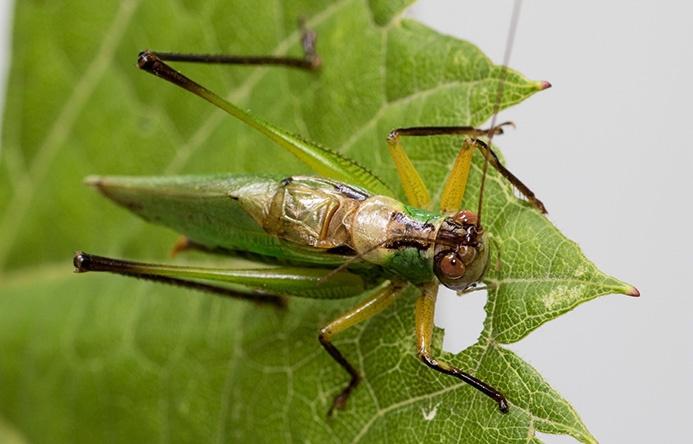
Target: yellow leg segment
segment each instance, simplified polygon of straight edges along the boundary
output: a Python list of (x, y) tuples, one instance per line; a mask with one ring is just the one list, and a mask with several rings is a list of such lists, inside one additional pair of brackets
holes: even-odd
[(451, 214), (457, 212), (461, 206), (468, 179), (472, 156), (473, 152), (476, 147), (472, 139), (466, 139), (463, 144), (456, 158), (441, 197), (441, 211), (446, 214)]
[(421, 294), (416, 304), (415, 312), (416, 334), (416, 345), (419, 358), (428, 366), (442, 373), (450, 375), (455, 377), (470, 385), (496, 401), (501, 412), (505, 413), (509, 410), (506, 398), (498, 391), (480, 380), (457, 368), (441, 361), (434, 359), (431, 355), (431, 345), (433, 334), (435, 305), (437, 297), (438, 286), (437, 282), (432, 282), (420, 286)]
[(350, 374), (351, 380), (342, 392), (335, 397), (327, 415), (330, 418), (335, 408), (343, 410), (352, 390), (357, 387), (362, 378), (356, 369), (330, 341), (333, 336), (342, 331), (374, 316), (386, 309), (401, 295), (408, 285), (401, 285), (390, 282), (356, 307), (333, 321), (319, 331), (319, 341), (330, 355)]
[(425, 209), (429, 209), (431, 200), (426, 186), (407, 155), (402, 146), (399, 134), (396, 129), (388, 136), (387, 140), (391, 156), (396, 167), (406, 195), (409, 203), (414, 206)]

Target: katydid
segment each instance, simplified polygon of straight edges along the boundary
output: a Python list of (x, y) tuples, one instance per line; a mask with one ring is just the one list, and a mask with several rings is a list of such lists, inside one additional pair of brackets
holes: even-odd
[[(409, 204), (396, 200), (392, 191), (376, 175), (349, 158), (262, 121), (169, 67), (164, 60), (195, 61), (218, 63), (260, 63), (281, 64), (308, 70), (317, 69), (321, 63), (314, 50), (314, 33), (306, 33), (304, 40), (305, 58), (231, 58), (212, 56), (185, 56), (144, 51), (138, 57), (138, 67), (193, 93), (257, 129), (312, 168), (318, 176), (294, 176), (262, 174), (161, 177), (87, 177), (86, 183), (98, 189), (102, 194), (146, 220), (173, 229), (184, 237), (177, 250), (192, 248), (218, 253), (249, 255), (258, 262), (284, 265), (270, 268), (236, 270), (156, 265), (99, 257), (78, 251), (73, 261), (77, 272), (105, 271), (183, 286), (231, 297), (283, 305), (287, 296), (328, 299), (364, 296), (364, 301), (320, 330), (318, 339), (325, 349), (351, 376), (347, 386), (334, 397), (328, 416), (336, 409), (344, 409), (351, 393), (361, 381), (361, 374), (331, 342), (332, 336), (385, 310), (412, 284), (421, 292), (415, 306), (416, 346), (419, 358), (429, 367), (462, 380), (496, 401), (501, 412), (509, 411), (507, 398), (498, 390), (462, 370), (435, 359), (431, 354), (434, 310), (439, 284), (461, 292), (482, 281), (491, 263), (489, 238), (481, 223), (482, 195), (476, 212), (460, 209), (474, 150), (478, 149), (489, 163), (511, 182), (539, 212), (546, 213), (543, 205), (523, 183), (503, 167), (488, 143), (472, 138), (465, 139), (444, 190), (438, 212), (431, 211), (429, 193), (401, 145), (401, 137), (455, 134), (490, 138), (502, 132), (502, 124), (485, 130), (468, 127), (420, 127), (395, 129), (386, 140)], [(201, 281), (221, 281), (236, 285), (233, 289), (206, 283)]]

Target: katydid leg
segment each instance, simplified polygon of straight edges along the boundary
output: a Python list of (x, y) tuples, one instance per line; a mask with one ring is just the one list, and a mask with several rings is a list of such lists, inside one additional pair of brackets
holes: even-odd
[(501, 412), (507, 413), (509, 408), (505, 396), (497, 390), (489, 385), (461, 370), (444, 362), (438, 360), (432, 357), (431, 352), (431, 345), (433, 334), (435, 305), (437, 297), (438, 283), (429, 283), (420, 286), (421, 294), (416, 304), (415, 312), (416, 334), (416, 343), (418, 356), (429, 367), (442, 373), (453, 376), (472, 386), (497, 402)]
[(278, 295), (267, 294), (258, 290), (246, 292), (237, 291), (229, 288), (169, 276), (165, 276), (146, 272), (135, 263), (88, 254), (81, 252), (77, 252), (74, 259), (75, 272), (82, 273), (89, 271), (95, 271), (108, 272), (171, 285), (213, 294), (234, 299), (246, 300), (258, 303), (266, 303), (282, 307), (287, 305), (286, 297)]
[(357, 387), (361, 379), (359, 372), (330, 341), (333, 336), (344, 330), (378, 314), (391, 305), (402, 293), (409, 286), (390, 282), (360, 304), (348, 312), (336, 319), (320, 330), (319, 341), (330, 355), (348, 372), (351, 377), (350, 382), (339, 394), (334, 397), (333, 402), (326, 415), (330, 418), (335, 408), (343, 410), (352, 390)]
[(441, 212), (448, 214), (458, 211), (461, 205), (468, 179), (472, 156), (475, 147), (473, 139), (465, 139), (465, 140), (455, 160), (441, 198)]
[(505, 178), (528, 200), (530, 204), (543, 214), (547, 214), (547, 211), (544, 205), (526, 185), (506, 168), (503, 166), (495, 153), (487, 144), (479, 140), (474, 141), (476, 147), (480, 150), (491, 166), (492, 166)]
[[(482, 136), (488, 136), (492, 134), (502, 134), (502, 127), (511, 123), (507, 122), (493, 128), (487, 129), (479, 129), (467, 126), (445, 127), (421, 127), (399, 128), (394, 130), (388, 135), (387, 140), (391, 156), (396, 167), (406, 195), (408, 200), (411, 205), (421, 208), (428, 208), (430, 205), (430, 196), (425, 185), (402, 146), (401, 137), (422, 136), (453, 135), (465, 135), (477, 137)], [(464, 181), (466, 184), (466, 175)]]
[(431, 200), (430, 195), (423, 181), (402, 146), (398, 132), (400, 130), (395, 130), (387, 138), (390, 154), (405, 192), (409, 204), (424, 209), (429, 209)]
[[(252, 269), (219, 269), (151, 264), (114, 259), (77, 252), (74, 261), (76, 272), (102, 271), (195, 289), (228, 297), (282, 305), (286, 304), (285, 297), (290, 296), (325, 299), (334, 299), (351, 297), (362, 293), (365, 288), (362, 278), (347, 271), (334, 274), (322, 284), (317, 285), (331, 270), (316, 268), (307, 268), (287, 267)], [(242, 290), (212, 285), (202, 281), (219, 281), (242, 286)]]
[[(431, 199), (426, 200), (428, 194), (418, 174), (413, 168), (409, 159), (402, 147), (400, 137), (407, 136), (467, 135), (474, 137), (484, 136), (489, 137), (503, 133), (503, 126), (514, 125), (510, 122), (505, 122), (501, 124), (488, 129), (479, 129), (464, 126), (448, 127), (422, 127), (400, 128), (392, 131), (388, 137), (388, 142), (393, 159), (403, 184), (407, 197), (412, 205), (417, 206), (418, 201), (428, 204)], [(492, 167), (496, 169), (504, 177), (539, 211), (543, 214), (547, 213), (543, 204), (527, 186), (501, 164), (497, 156), (489, 146), (481, 140), (473, 139), (465, 142), (456, 161), (445, 189), (441, 205), (443, 212), (454, 212), (459, 206), (458, 199), (461, 203), (463, 192), (455, 191), (460, 189), (459, 183), (464, 182), (465, 185), (471, 160), (470, 147), (479, 149)], [(462, 173), (464, 177), (460, 179), (453, 176)]]
[(257, 56), (234, 56), (214, 54), (186, 54), (162, 52), (155, 52), (161, 60), (177, 62), (186, 62), (212, 64), (260, 65), (273, 66), (283, 66), (311, 71), (315, 71), (321, 66), (321, 59), (317, 54), (315, 48), (316, 35), (315, 31), (306, 29), (301, 22), (303, 50), (304, 48), (304, 57), (278, 56), (269, 55)]
[(466, 139), (455, 161), (441, 198), (441, 211), (445, 213), (451, 213), (457, 211), (460, 207), (466, 186), (468, 176), (471, 163), (472, 154), (475, 149), (479, 149), (491, 165), (514, 186), (518, 189), (533, 206), (543, 214), (546, 214), (546, 210), (542, 202), (538, 200), (533, 192), (506, 168), (501, 164), (497, 156), (486, 143), (477, 139)]
[(157, 54), (149, 50), (139, 53), (137, 66), (144, 71), (170, 82), (200, 97), (252, 127), (272, 140), (290, 153), (294, 155), (320, 175), (363, 187), (376, 194), (390, 195), (394, 194), (384, 182), (364, 167), (336, 152), (328, 148), (281, 129), (249, 113), (216, 94), (167, 65)]

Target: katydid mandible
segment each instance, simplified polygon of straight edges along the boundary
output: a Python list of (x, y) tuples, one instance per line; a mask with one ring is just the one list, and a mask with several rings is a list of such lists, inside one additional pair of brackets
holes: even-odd
[[(461, 293), (482, 280), (490, 265), (490, 239), (481, 224), (482, 195), (476, 212), (460, 209), (473, 153), (477, 149), (485, 156), (484, 178), (488, 164), (495, 168), (519, 190), (536, 209), (545, 214), (545, 208), (532, 192), (500, 163), (489, 144), (474, 138), (465, 139), (443, 192), (439, 212), (430, 211), (431, 199), (420, 177), (400, 143), (403, 136), (428, 136), (458, 134), (489, 139), (502, 132), (503, 124), (484, 130), (468, 127), (420, 127), (395, 129), (386, 139), (409, 204), (395, 200), (391, 191), (376, 175), (349, 158), (262, 121), (169, 67), (165, 61), (283, 65), (306, 70), (318, 69), (321, 61), (314, 51), (315, 33), (304, 31), (305, 58), (194, 56), (144, 51), (138, 57), (139, 68), (194, 93), (261, 132), (311, 167), (320, 176), (292, 176), (264, 174), (161, 177), (89, 177), (85, 181), (110, 199), (148, 221), (171, 228), (184, 236), (175, 250), (195, 249), (233, 255), (242, 252), (260, 262), (293, 264), (274, 268), (231, 270), (145, 264), (76, 252), (74, 263), (77, 272), (106, 271), (211, 292), (219, 295), (281, 305), (292, 296), (327, 299), (363, 296), (364, 301), (320, 330), (319, 343), (351, 375), (348, 384), (334, 398), (327, 415), (344, 408), (350, 395), (362, 379), (360, 373), (332, 343), (332, 336), (387, 309), (411, 284), (421, 292), (415, 306), (416, 348), (421, 361), (435, 370), (456, 377), (493, 399), (502, 413), (509, 410), (508, 401), (500, 391), (460, 369), (435, 359), (431, 354), (434, 312), (439, 283)], [(244, 286), (244, 291), (202, 282), (212, 280)]]

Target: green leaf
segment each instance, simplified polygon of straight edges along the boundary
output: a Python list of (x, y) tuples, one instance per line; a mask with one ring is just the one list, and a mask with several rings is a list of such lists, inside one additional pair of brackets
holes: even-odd
[[(498, 387), (511, 400), (510, 414), (500, 414), (495, 404), (469, 386), (427, 368), (416, 359), (413, 335), (413, 291), (406, 294), (387, 312), (337, 336), (336, 344), (366, 376), (346, 408), (329, 421), (324, 417), (332, 398), (347, 382), (347, 374), (319, 347), (317, 330), (357, 302), (294, 299), (284, 311), (112, 276), (71, 274), (72, 250), (152, 261), (163, 260), (177, 235), (140, 221), (81, 185), (81, 179), (90, 174), (163, 174), (234, 172), (309, 173), (306, 167), (259, 134), (198, 99), (134, 68), (137, 53), (142, 49), (245, 54), (301, 54), (297, 18), (306, 15), (309, 27), (317, 30), (323, 69), (315, 74), (272, 68), (178, 66), (188, 75), (273, 124), (339, 150), (375, 171), (402, 197), (402, 191), (386, 150), (385, 136), (395, 127), (418, 125), (481, 125), (491, 115), (500, 71), (473, 46), (439, 34), (415, 22), (398, 20), (397, 12), (410, 2), (288, 0), (281, 3), (258, 1), (169, 2), (125, 0), (94, 4), (86, 2), (18, 2), (16, 10), (13, 60), (0, 157), (0, 422), (3, 432), (35, 442), (158, 441), (303, 442), (539, 442), (533, 432), (566, 433), (583, 442), (595, 442), (572, 407), (527, 363), (498, 344), (517, 341), (545, 322), (600, 294), (635, 292), (634, 288), (602, 274), (543, 217), (514, 195), (507, 183), (492, 172), (485, 193), (484, 222), (499, 248), (502, 266), (489, 274), (488, 316), (479, 343), (457, 355), (441, 352), (442, 332), (437, 331), (436, 355)], [(436, 200), (461, 139), (444, 137), (403, 142)], [(501, 106), (514, 105), (540, 89), (540, 85), (510, 71)], [(480, 175), (477, 161), (464, 203), (476, 209)], [(195, 262), (219, 260), (193, 255), (180, 260)]]

